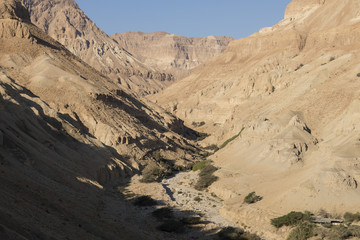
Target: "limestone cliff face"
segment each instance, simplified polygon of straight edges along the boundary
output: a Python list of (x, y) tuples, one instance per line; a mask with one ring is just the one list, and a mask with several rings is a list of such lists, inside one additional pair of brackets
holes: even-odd
[(148, 33), (138, 32), (127, 32), (125, 33), (118, 33), (111, 36), (119, 45), (131, 52), (139, 59), (148, 65), (155, 67), (157, 67), (163, 71), (173, 74), (178, 79), (189, 74), (191, 70), (203, 63), (210, 58), (214, 57), (222, 53), (233, 39), (230, 37), (217, 37), (211, 36), (203, 38), (188, 38), (163, 32)]
[(118, 45), (89, 19), (73, 0), (59, 1), (61, 0), (25, 0), (23, 1), (29, 10), (32, 22), (42, 29), (51, 36), (69, 49), (73, 53), (102, 73), (110, 77), (114, 81), (143, 95), (156, 92), (168, 85), (174, 78), (169, 74), (163, 73), (152, 67), (147, 66), (133, 56), (127, 51)]
[(150, 154), (155, 148), (170, 160), (187, 162), (185, 149), (197, 150), (183, 136), (187, 131), (182, 121), (107, 78), (75, 56), (63, 46), (30, 22), (24, 8), (18, 0), (5, 0), (0, 2), (0, 171), (0, 239), (119, 239), (158, 239), (151, 229), (139, 229), (135, 219), (136, 211), (128, 215), (131, 205), (120, 199), (120, 192), (113, 192), (112, 184), (118, 183), (141, 170), (150, 163), (155, 163)]
[[(215, 163), (223, 169), (218, 172), (219, 180), (211, 189), (229, 201), (228, 209), (223, 211), (227, 216), (247, 225), (252, 225), (256, 231), (272, 230), (268, 219), (283, 214), (295, 209), (316, 211), (320, 208), (341, 213), (359, 207), (356, 200), (360, 195), (358, 184), (360, 177), (359, 158), (356, 139), (360, 132), (359, 124), (355, 123), (359, 113), (359, 90), (360, 28), (360, 2), (352, 0), (301, 1), (295, 0), (288, 7), (284, 20), (249, 37), (231, 42), (223, 54), (209, 61), (195, 71), (188, 77), (176, 83), (153, 99), (186, 120), (189, 125), (195, 122), (206, 122), (198, 129), (212, 134), (202, 143), (205, 145), (213, 143), (220, 144), (241, 131), (241, 135), (213, 156)], [(254, 209), (239, 205), (237, 200), (239, 195), (243, 196), (254, 190), (265, 198)], [(269, 235), (270, 239), (282, 239), (282, 237)], [(257, 222), (261, 216), (267, 215), (262, 222)], [(258, 218), (253, 218), (254, 214), (258, 214)]]

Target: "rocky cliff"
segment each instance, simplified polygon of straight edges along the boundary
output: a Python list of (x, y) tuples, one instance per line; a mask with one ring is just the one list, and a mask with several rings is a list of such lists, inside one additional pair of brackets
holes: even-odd
[(91, 21), (73, 0), (67, 0), (63, 1), (57, 0), (23, 0), (24, 3), (30, 11), (31, 19), (36, 25), (69, 49), (73, 53), (90, 65), (105, 75), (110, 77), (114, 81), (142, 95), (146, 95), (150, 93), (156, 92), (169, 84), (174, 78), (169, 74), (163, 73), (154, 68), (142, 63), (126, 50), (117, 44)]
[(186, 76), (195, 68), (209, 59), (222, 53), (233, 39), (230, 37), (217, 37), (211, 36), (203, 38), (196, 38), (194, 37), (188, 38), (173, 34), (169, 34), (164, 32), (147, 33), (139, 32), (128, 32), (124, 33), (118, 33), (111, 36), (118, 44), (133, 54), (147, 65), (159, 68), (163, 71), (174, 75), (176, 79), (179, 79)]
[(29, 14), (19, 0), (0, 0), (0, 196), (0, 239), (164, 239), (159, 234), (148, 228), (148, 222), (141, 227), (137, 227), (145, 221), (122, 196), (114, 187), (152, 163), (158, 164), (151, 154), (156, 149), (171, 162), (186, 163), (190, 152), (194, 153), (195, 148), (183, 136), (187, 132), (181, 120), (145, 100), (139, 99), (131, 92), (104, 76), (71, 53), (64, 47), (30, 22)]
[[(270, 219), (293, 210), (310, 210), (316, 213), (321, 207), (332, 213), (341, 214), (359, 207), (357, 200), (360, 196), (358, 184), (360, 177), (358, 139), (360, 129), (357, 121), (359, 114), (359, 72), (360, 2), (355, 0), (338, 1), (334, 0), (319, 1), (315, 0), (304, 1), (294, 0), (288, 6), (284, 20), (249, 37), (231, 42), (229, 46), (223, 54), (211, 60), (188, 77), (176, 83), (153, 99), (186, 120), (187, 124), (203, 122), (198, 129), (212, 133), (203, 143), (205, 145), (215, 143), (219, 145), (228, 139), (239, 134), (237, 138), (215, 154), (212, 158), (221, 169), (218, 173), (220, 180), (212, 186), (212, 191), (227, 200), (228, 206), (222, 213), (233, 221), (246, 224), (271, 239), (282, 239), (281, 231), (275, 234), (269, 223)], [(262, 201), (251, 206), (241, 204), (243, 197), (253, 191), (264, 197)]]

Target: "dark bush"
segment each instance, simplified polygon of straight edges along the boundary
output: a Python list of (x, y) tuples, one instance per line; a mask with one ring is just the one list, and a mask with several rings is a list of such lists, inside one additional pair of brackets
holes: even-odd
[(207, 146), (203, 149), (207, 150), (211, 150), (215, 152), (219, 150), (219, 147), (217, 145), (213, 144), (208, 146)]
[(357, 77), (360, 77), (360, 73), (359, 74), (358, 72)]
[(262, 200), (262, 197), (255, 194), (257, 193), (254, 192), (252, 192), (248, 194), (244, 199), (244, 203), (251, 204), (255, 203)]
[(157, 229), (161, 231), (173, 233), (183, 233), (185, 230), (185, 226), (182, 222), (174, 220), (170, 220), (166, 221), (159, 226), (158, 227)]
[(335, 57), (331, 57), (329, 61), (330, 61), (330, 62), (335, 60)]
[(294, 71), (298, 71), (300, 69), (304, 66), (304, 64), (300, 64)]
[(279, 228), (283, 226), (294, 226), (298, 224), (303, 221), (307, 221), (310, 220), (311, 215), (310, 213), (306, 213), (291, 211), (293, 212), (288, 213), (288, 214), (277, 218), (271, 219), (271, 224), (277, 228)]
[(166, 207), (162, 208), (161, 208), (154, 211), (152, 213), (153, 216), (160, 221), (162, 221), (166, 219), (170, 219), (174, 217), (173, 212), (174, 211), (170, 208)]
[(220, 240), (261, 240), (261, 238), (254, 234), (249, 233), (239, 228), (229, 227), (224, 227), (218, 234), (218, 236)]
[(213, 175), (213, 174), (217, 169), (217, 168), (211, 165), (209, 164), (211, 163), (207, 163), (201, 170), (199, 174), (199, 178), (196, 184), (195, 185), (195, 189), (200, 191), (205, 189), (207, 188), (218, 179), (218, 177)]
[(157, 205), (157, 202), (149, 196), (142, 196), (135, 198), (133, 204), (136, 206), (144, 207), (147, 206), (153, 206)]

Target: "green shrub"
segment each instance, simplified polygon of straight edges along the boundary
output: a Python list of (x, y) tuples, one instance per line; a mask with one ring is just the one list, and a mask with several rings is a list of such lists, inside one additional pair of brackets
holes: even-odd
[(195, 171), (201, 170), (209, 161), (207, 160), (203, 160), (205, 161), (198, 162), (193, 165), (192, 170)]
[(360, 77), (360, 73), (359, 74), (358, 72), (357, 77)]
[(227, 140), (222, 144), (220, 145), (219, 149), (221, 149), (225, 147), (231, 142), (241, 135), (241, 134), (245, 128), (242, 128), (240, 132)]
[(244, 203), (251, 204), (255, 203), (262, 200), (262, 197), (255, 194), (257, 193), (254, 192), (252, 192), (248, 194), (244, 199)]
[(293, 212), (288, 213), (288, 214), (277, 218), (271, 219), (271, 224), (277, 228), (279, 228), (283, 226), (294, 226), (298, 224), (303, 221), (309, 221), (311, 217), (311, 214), (308, 212), (305, 213), (292, 211)]
[(360, 213), (353, 213), (355, 214), (347, 212), (344, 215), (344, 219), (346, 223), (348, 223), (359, 222), (360, 220)]
[(198, 196), (194, 198), (194, 201), (199, 202), (201, 202), (203, 200)]
[(160, 221), (162, 221), (166, 219), (170, 219), (174, 217), (173, 214), (173, 210), (171, 208), (165, 207), (163, 208), (161, 208), (156, 210), (152, 212), (152, 216), (153, 216)]
[(144, 207), (147, 206), (153, 206), (157, 205), (157, 202), (149, 196), (142, 196), (135, 198), (133, 204), (136, 206)]
[(330, 61), (330, 62), (335, 60), (335, 57), (331, 57), (329, 61)]
[(208, 163), (201, 169), (201, 170), (199, 174), (199, 178), (196, 184), (195, 185), (195, 189), (200, 191), (205, 189), (207, 188), (218, 179), (218, 177), (213, 175), (213, 174), (217, 169), (217, 168)]
[(301, 222), (296, 228), (291, 231), (287, 239), (288, 240), (306, 240), (311, 237), (315, 235), (314, 234), (315, 225), (311, 223), (307, 222)]
[(142, 178), (140, 181), (140, 182), (147, 183), (155, 182), (164, 178), (171, 175), (172, 173), (172, 168), (168, 163), (164, 161), (160, 161), (159, 163), (155, 164), (148, 164), (142, 172)]

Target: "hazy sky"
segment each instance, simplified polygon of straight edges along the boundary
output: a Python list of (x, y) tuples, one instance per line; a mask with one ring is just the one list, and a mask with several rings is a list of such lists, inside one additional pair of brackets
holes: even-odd
[(220, 36), (231, 36), (235, 38), (242, 38), (260, 30), (261, 28), (271, 26), (275, 24), (283, 18), (286, 6), (292, 0), (100, 0), (75, 0), (83, 11), (101, 28), (109, 35), (118, 32), (135, 31), (150, 32), (163, 31), (189, 37), (202, 37), (211, 35)]

